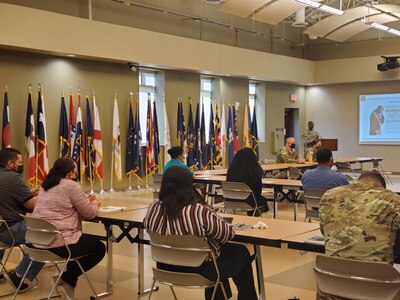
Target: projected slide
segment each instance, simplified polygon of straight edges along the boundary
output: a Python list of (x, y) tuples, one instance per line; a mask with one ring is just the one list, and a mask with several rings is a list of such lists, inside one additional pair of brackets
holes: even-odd
[(359, 144), (400, 144), (400, 94), (378, 94), (376, 95), (360, 95), (360, 104), (359, 109), (360, 113), (359, 120)]

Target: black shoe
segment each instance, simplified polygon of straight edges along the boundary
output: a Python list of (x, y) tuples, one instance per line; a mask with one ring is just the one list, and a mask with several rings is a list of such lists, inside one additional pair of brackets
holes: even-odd
[[(14, 270), (11, 270), (11, 271), (7, 273), (8, 278), (10, 283), (14, 286), (15, 289), (17, 289), (22, 279), (22, 278), (19, 277)], [(25, 283), (22, 283), (21, 287), (19, 291), (22, 292), (28, 289), (29, 287), (29, 285)]]
[(2, 282), (6, 281), (6, 279), (3, 273), (1, 273), (0, 276), (0, 282)]

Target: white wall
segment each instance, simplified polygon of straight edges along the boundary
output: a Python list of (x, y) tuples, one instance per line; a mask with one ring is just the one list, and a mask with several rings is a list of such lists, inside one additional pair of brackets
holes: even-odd
[(358, 145), (359, 107), (359, 94), (366, 94), (391, 93), (400, 93), (400, 81), (389, 81), (387, 82), (359, 83), (308, 87), (306, 90), (306, 104), (307, 110), (305, 119), (314, 121), (316, 130), (320, 133), (323, 138), (338, 138), (338, 151), (333, 154), (337, 157), (342, 156), (367, 156), (386, 157), (382, 164), (386, 170), (396, 171), (400, 171), (399, 146), (391, 145)]

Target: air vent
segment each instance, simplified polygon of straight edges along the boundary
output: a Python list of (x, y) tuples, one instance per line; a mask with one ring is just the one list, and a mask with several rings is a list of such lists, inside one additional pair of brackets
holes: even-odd
[(292, 23), (292, 26), (300, 28), (306, 27), (308, 23), (305, 20), (305, 8), (303, 8), (296, 12), (295, 19), (294, 23)]

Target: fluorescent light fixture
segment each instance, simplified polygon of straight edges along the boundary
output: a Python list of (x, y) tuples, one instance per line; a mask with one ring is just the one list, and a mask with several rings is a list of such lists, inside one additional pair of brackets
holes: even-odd
[(330, 6), (325, 5), (321, 5), (319, 8), (319, 10), (332, 14), (340, 16), (344, 14), (344, 11), (341, 10)]
[(296, 0), (296, 1), (304, 4), (311, 7), (318, 8), (322, 5), (321, 4), (317, 2), (310, 0)]
[(390, 28), (387, 26), (386, 26), (379, 23), (373, 22), (369, 24), (369, 26), (379, 30), (386, 31), (388, 31)]
[(340, 16), (344, 14), (344, 11), (327, 5), (310, 0), (294, 0), (300, 3), (304, 4), (311, 7), (316, 8), (322, 11), (332, 14)]
[(390, 33), (394, 35), (400, 36), (400, 31), (392, 28), (391, 28), (387, 31)]
[(75, 54), (67, 54), (67, 57), (75, 57)]
[(375, 22), (365, 22), (365, 20), (362, 20), (363, 23), (371, 27), (379, 30), (384, 31), (397, 36), (400, 36), (400, 31), (389, 27), (385, 25)]

